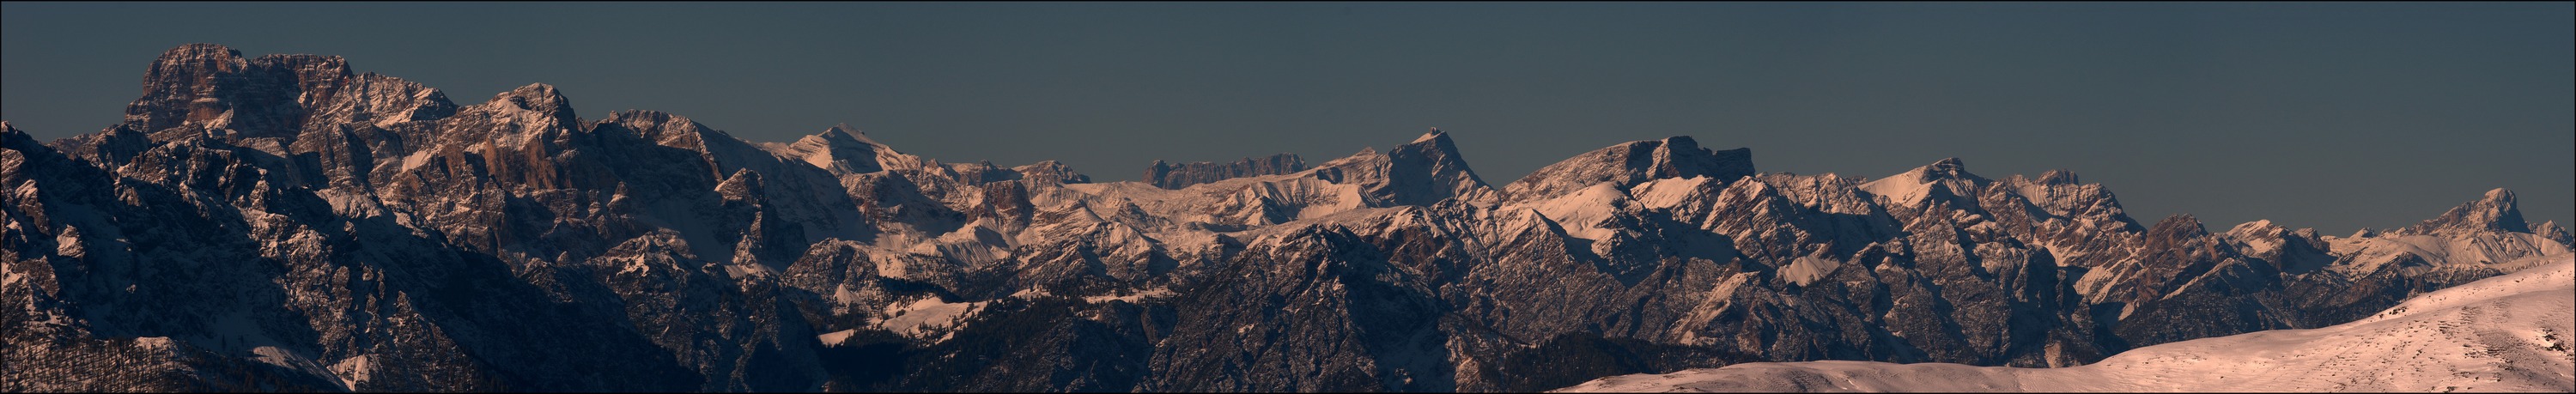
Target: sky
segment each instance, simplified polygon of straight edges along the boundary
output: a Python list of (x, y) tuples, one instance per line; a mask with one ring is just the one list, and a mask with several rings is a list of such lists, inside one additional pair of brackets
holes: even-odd
[(2498, 187), (2515, 190), (2528, 220), (2569, 223), (2576, 203), (2576, 10), (2572, 3), (2040, 3), (858, 3), (7, 3), (0, 15), (0, 117), (44, 140), (88, 133), (118, 122), (152, 58), (181, 43), (215, 42), (254, 56), (295, 52), (344, 56), (355, 69), (426, 83), (466, 106), (530, 82), (557, 85), (586, 119), (632, 108), (674, 112), (746, 140), (786, 142), (845, 122), (902, 151), (953, 163), (985, 160), (1007, 166), (1057, 159), (1101, 181), (1136, 180), (1149, 161), (1222, 161), (1289, 151), (1313, 163), (1408, 142), (1432, 126), (1448, 131), (1473, 168), (1497, 187), (1559, 160), (1620, 142), (1688, 135), (1710, 148), (1750, 147), (1760, 171), (1883, 177), (1953, 156), (1990, 179), (2062, 168), (2109, 187), (2139, 222), (2192, 213), (2215, 231), (2258, 218), (2333, 234), (2413, 224)]

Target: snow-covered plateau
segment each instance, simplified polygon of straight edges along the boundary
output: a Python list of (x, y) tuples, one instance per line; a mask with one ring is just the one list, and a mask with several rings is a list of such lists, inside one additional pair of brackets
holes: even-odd
[(1943, 363), (1900, 364), (1858, 361), (1824, 361), (1738, 364), (1719, 368), (1610, 377), (1555, 391), (1562, 392), (2317, 392), (2568, 392), (2576, 389), (2576, 262), (2562, 255), (2533, 268), (2420, 295), (2363, 320), (2323, 328), (2275, 330), (2163, 344), (2130, 350), (2089, 365), (2058, 368), (1982, 367)]

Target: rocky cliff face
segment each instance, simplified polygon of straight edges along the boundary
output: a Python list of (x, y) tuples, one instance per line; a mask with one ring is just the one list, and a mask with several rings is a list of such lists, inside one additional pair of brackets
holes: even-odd
[(1473, 172), (1445, 133), (1434, 131), (1383, 153), (1367, 150), (1308, 168), (1293, 156), (1157, 171), (1144, 182), (1097, 183), (1061, 164), (949, 163), (902, 153), (843, 125), (788, 143), (754, 144), (678, 115), (636, 110), (584, 119), (564, 92), (537, 83), (461, 107), (433, 88), (372, 74), (354, 74), (340, 58), (300, 55), (245, 59), (223, 47), (192, 43), (157, 59), (125, 123), (44, 144), (11, 127), (0, 138), (0, 269), (0, 336), (8, 340), (0, 390), (562, 390), (1487, 391), (1556, 388), (1596, 377), (1755, 361), (1862, 360), (2013, 366), (2076, 366), (2137, 346), (2271, 329), (2321, 327), (2367, 316), (2411, 295), (2512, 270), (2569, 251), (2564, 228), (2527, 224), (2501, 189), (2410, 229), (2340, 238), (2256, 221), (2215, 232), (2189, 215), (2142, 224), (2127, 217), (2109, 190), (2063, 171), (1988, 179), (1954, 158), (1879, 179), (1756, 172), (1747, 149), (1709, 150), (1687, 136), (1627, 143), (1587, 152), (1495, 189)]

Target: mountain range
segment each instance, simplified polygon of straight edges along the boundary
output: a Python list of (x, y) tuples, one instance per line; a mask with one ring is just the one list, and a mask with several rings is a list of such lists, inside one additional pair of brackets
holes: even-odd
[(45, 142), (0, 122), (0, 339), (0, 391), (458, 391), (1531, 391), (1569, 386), (1599, 377), (1762, 362), (1834, 360), (2068, 368), (2151, 345), (2269, 330), (2326, 327), (2368, 318), (2414, 295), (2536, 266), (2569, 253), (2570, 233), (2555, 223), (2525, 223), (2511, 191), (2495, 190), (2412, 227), (2335, 236), (2258, 221), (2216, 230), (2186, 214), (2143, 223), (2128, 217), (2109, 189), (2065, 171), (1987, 179), (1953, 158), (1879, 178), (1758, 172), (1750, 149), (1710, 149), (1688, 136), (1624, 143), (1583, 153), (1498, 186), (1477, 175), (1444, 131), (1312, 165), (1291, 154), (1226, 163), (1151, 164), (1145, 182), (1096, 183), (1062, 163), (947, 163), (898, 151), (844, 124), (786, 143), (752, 143), (676, 114), (631, 110), (588, 119), (555, 87), (535, 83), (461, 106), (433, 87), (352, 69), (342, 57), (282, 54), (250, 58), (216, 44), (184, 44), (155, 59), (123, 121), (98, 132)]

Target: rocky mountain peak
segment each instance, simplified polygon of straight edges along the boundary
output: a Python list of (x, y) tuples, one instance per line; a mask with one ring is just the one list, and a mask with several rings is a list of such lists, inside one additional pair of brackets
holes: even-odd
[(1729, 182), (1756, 173), (1747, 148), (1716, 151), (1699, 147), (1694, 139), (1686, 136), (1677, 136), (1658, 140), (1635, 141), (1595, 150), (1542, 168), (1504, 187), (1504, 194), (1515, 201), (1559, 195), (1602, 182), (1617, 182), (1617, 186), (1623, 188), (1654, 179), (1706, 176), (1721, 182)]
[(1986, 179), (1977, 176), (1967, 171), (1962, 160), (1955, 157), (1945, 158), (1914, 170), (1913, 173), (1921, 175), (1921, 179), (1930, 180), (1955, 179), (1982, 181)]
[(1411, 143), (1420, 143), (1435, 140), (1445, 140), (1448, 138), (1446, 133), (1436, 127), (1432, 127), (1429, 131), (1413, 140)]
[(1030, 180), (1034, 183), (1045, 184), (1075, 184), (1090, 183), (1090, 178), (1086, 175), (1074, 171), (1068, 166), (1054, 160), (1048, 160), (1012, 168), (1013, 170), (1019, 172), (1023, 179)]
[(2033, 180), (2043, 185), (2075, 185), (2080, 184), (2077, 174), (2067, 170), (2060, 169), (2046, 171)]
[[(2147, 235), (2150, 239), (2183, 240), (2199, 238), (2209, 235), (2203, 222), (2190, 214), (2175, 214), (2157, 222), (2149, 228)], [(2263, 223), (2269, 225), (2268, 221)]]
[(870, 138), (862, 131), (845, 123), (838, 123), (825, 131), (815, 135), (837, 145), (843, 145), (853, 143), (862, 143), (872, 145), (879, 144)]
[(2253, 221), (2242, 223), (2230, 228), (2227, 233), (2231, 235), (2265, 235), (2288, 231), (2287, 229), (2267, 219), (2261, 219)]
[[(454, 115), (458, 108), (437, 90), (401, 79), (373, 74), (355, 74), (346, 59), (336, 56), (299, 54), (268, 55), (246, 61), (236, 50), (213, 44), (186, 44), (170, 50), (154, 61), (144, 80), (144, 94), (130, 103), (124, 122), (113, 128), (156, 142), (213, 137), (244, 146), (269, 146), (274, 154), (287, 149), (346, 151), (325, 145), (296, 145), (309, 131), (325, 138), (343, 138), (342, 131), (368, 128), (405, 129), (403, 138), (416, 140), (430, 138), (417, 127), (400, 126), (406, 123), (437, 120)], [(361, 136), (361, 141), (375, 141), (383, 136)]]
[(2532, 225), (2530, 229), (2532, 233), (2547, 239), (2555, 241), (2562, 244), (2576, 244), (2576, 237), (2572, 237), (2568, 230), (2557, 223), (2553, 221), (2545, 221), (2541, 223)]
[[(132, 102), (127, 109), (126, 126), (138, 132), (155, 134), (157, 141), (211, 134), (233, 138), (296, 137), (308, 122), (308, 114), (328, 112), (336, 106), (347, 106), (341, 92), (350, 88), (355, 75), (344, 58), (335, 56), (296, 54), (264, 56), (246, 61), (238, 51), (214, 44), (186, 44), (165, 52), (146, 73), (143, 96)], [(391, 111), (432, 105), (381, 103)], [(198, 126), (188, 130), (163, 132), (191, 124)], [(423, 97), (407, 97), (411, 100), (376, 100), (372, 97), (364, 100), (387, 101), (417, 101)]]
[[(14, 141), (23, 139), (33, 142), (33, 138), (27, 133), (15, 128), (14, 125), (6, 121), (0, 121), (0, 140)], [(14, 149), (15, 145), (10, 147)]]
[(495, 95), (491, 102), (505, 104), (512, 108), (539, 113), (561, 120), (563, 124), (577, 123), (575, 114), (570, 101), (554, 86), (542, 83), (534, 83)]
[(1408, 152), (1427, 157), (1439, 157), (1458, 162), (1463, 165), (1463, 159), (1459, 158), (1455, 145), (1447, 133), (1434, 128), (1431, 131), (1406, 144), (1397, 146), (1390, 151), (1389, 155), (1402, 155)]
[(214, 120), (228, 113), (233, 104), (223, 93), (242, 83), (237, 76), (251, 66), (238, 51), (216, 44), (185, 44), (167, 51), (154, 61), (144, 77), (144, 96), (130, 104), (127, 113), (127, 122), (146, 132), (159, 131), (191, 122), (204, 122)]
[(339, 56), (304, 54), (273, 54), (262, 56), (250, 61), (254, 68), (265, 69), (285, 74), (298, 82), (304, 90), (327, 89), (347, 78), (355, 75), (345, 59)]
[(1697, 144), (1694, 138), (1685, 135), (1668, 137), (1660, 140), (1665, 151), (1680, 151), (1703, 150)]
[(156, 58), (146, 76), (148, 82), (168, 79), (176, 76), (203, 75), (238, 72), (247, 68), (248, 63), (238, 51), (222, 45), (205, 43), (190, 43), (173, 48)]
[(1895, 175), (1861, 184), (1860, 188), (1878, 197), (1884, 203), (1896, 206), (1914, 206), (1928, 199), (1972, 198), (1989, 180), (1968, 172), (1960, 159), (1954, 157), (1944, 159)]
[(1395, 203), (1401, 205), (1429, 205), (1448, 198), (1475, 195), (1491, 188), (1472, 169), (1446, 133), (1434, 128), (1412, 142), (1394, 147), (1388, 154), (1390, 168), (1388, 173), (1390, 187), (1388, 197)]
[(878, 144), (857, 129), (841, 122), (821, 132), (802, 137), (790, 146), (808, 146), (816, 148), (853, 149), (870, 150)]
[(2519, 212), (2514, 192), (2499, 188), (2488, 191), (2480, 198), (2455, 207), (2437, 217), (2401, 230), (2408, 234), (2428, 234), (2457, 231), (2485, 231), (2530, 232), (2531, 228)]
[[(17, 128), (5, 121), (0, 121), (0, 147), (12, 150), (25, 151), (51, 148), (35, 140), (32, 135)], [(16, 173), (13, 171), (0, 172), (0, 177)], [(20, 163), (7, 163), (15, 165)]]
[(901, 153), (870, 138), (863, 131), (842, 122), (819, 133), (803, 137), (794, 143), (781, 145), (772, 144), (769, 148), (778, 154), (800, 159), (812, 165), (840, 174), (852, 174), (869, 173), (892, 169), (907, 169), (933, 166), (921, 158)]
[[(616, 111), (597, 123), (605, 125), (613, 125), (637, 132), (642, 137), (664, 146), (686, 149), (709, 154), (736, 153), (727, 150), (733, 147), (748, 147), (746, 143), (742, 142), (684, 116), (659, 111), (643, 110)], [(569, 111), (545, 112), (542, 106), (537, 106), (529, 112), (549, 114), (559, 120), (570, 115)]]

